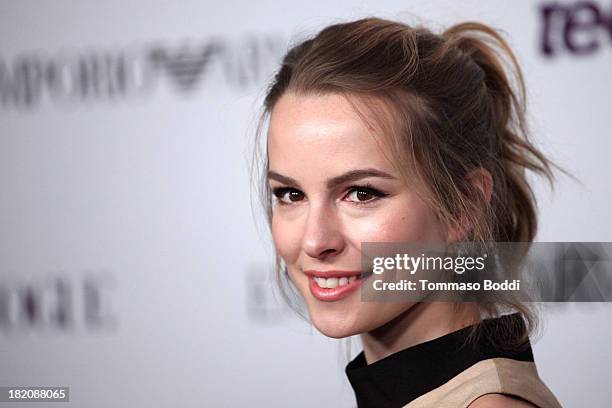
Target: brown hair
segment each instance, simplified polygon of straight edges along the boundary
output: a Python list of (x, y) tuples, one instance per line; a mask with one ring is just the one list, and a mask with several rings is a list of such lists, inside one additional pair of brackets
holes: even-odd
[[(526, 178), (527, 170), (543, 176), (553, 185), (552, 163), (530, 141), (526, 117), (526, 99), (524, 79), (515, 56), (501, 35), (486, 25), (475, 22), (466, 22), (455, 25), (438, 34), (422, 26), (413, 27), (400, 22), (371, 17), (328, 26), (314, 36), (295, 45), (286, 54), (266, 94), (263, 113), (258, 130), (258, 139), (263, 121), (284, 93), (291, 92), (298, 94), (333, 92), (368, 103), (363, 105), (375, 116), (377, 125), (384, 129), (385, 138), (400, 172), (406, 176), (411, 172), (428, 185), (427, 199), (444, 225), (453, 226), (462, 220), (472, 227), (466, 240), (482, 242), (533, 241), (537, 230), (537, 208), (533, 191)], [(478, 304), (485, 315), (494, 316), (507, 309), (520, 311), (528, 324), (528, 332), (536, 325), (535, 313), (528, 305), (517, 301), (505, 305), (495, 302)], [(489, 203), (466, 177), (470, 170), (485, 168), (493, 178), (492, 195)], [(270, 194), (266, 181), (268, 162), (266, 156), (260, 193), (270, 221), (272, 215)], [(413, 164), (413, 168), (407, 169), (405, 164)], [(280, 263), (277, 255), (277, 270)]]

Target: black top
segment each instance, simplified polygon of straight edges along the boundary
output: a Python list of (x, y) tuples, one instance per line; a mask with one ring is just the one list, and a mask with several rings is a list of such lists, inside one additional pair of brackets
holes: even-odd
[[(491, 343), (489, 336), (481, 335), (471, 342), (467, 341), (471, 328), (467, 327), (454, 332), (400, 351), (368, 365), (363, 351), (346, 366), (346, 374), (355, 392), (358, 408), (399, 408), (442, 385), (466, 369), (483, 360), (500, 357), (533, 362), (533, 356), (529, 341), (517, 351), (502, 350)], [(524, 333), (525, 327), (522, 316), (518, 313), (491, 319), (487, 319), (482, 322), (485, 332), (495, 328), (500, 322), (505, 328), (508, 323), (518, 332)]]

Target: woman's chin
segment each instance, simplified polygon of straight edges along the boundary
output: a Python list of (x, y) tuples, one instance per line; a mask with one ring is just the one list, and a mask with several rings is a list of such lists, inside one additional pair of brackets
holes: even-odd
[(358, 327), (349, 319), (345, 317), (339, 318), (328, 317), (313, 315), (311, 313), (310, 317), (311, 321), (317, 330), (328, 337), (339, 339), (349, 337), (361, 333)]
[(340, 339), (349, 337), (358, 333), (354, 331), (325, 326), (321, 327), (315, 325), (316, 328), (324, 335), (331, 338)]

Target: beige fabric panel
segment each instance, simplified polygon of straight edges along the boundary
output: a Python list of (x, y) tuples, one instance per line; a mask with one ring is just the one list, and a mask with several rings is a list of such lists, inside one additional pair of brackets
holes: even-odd
[(425, 394), (404, 406), (404, 408), (465, 408), (480, 396), (492, 393), (507, 394), (520, 397), (541, 408), (561, 408), (560, 404), (552, 393), (539, 377), (534, 363), (502, 358), (494, 358), (478, 362), (441, 386)]

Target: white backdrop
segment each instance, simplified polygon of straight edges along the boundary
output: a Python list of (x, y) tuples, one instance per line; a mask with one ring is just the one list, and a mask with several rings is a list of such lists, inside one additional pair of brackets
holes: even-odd
[[(504, 30), (526, 73), (533, 130), (542, 149), (582, 180), (582, 185), (562, 177), (554, 194), (538, 183), (541, 215), (540, 241), (610, 241), (612, 195), (609, 121), (612, 86), (612, 9), (609, 1), (553, 3), (546, 1), (374, 1), (252, 2), (76, 1), (2, 1), (0, 13), (0, 386), (69, 386), (71, 402), (56, 406), (91, 407), (233, 407), (238, 406), (349, 407), (354, 401), (345, 375), (341, 342), (323, 337), (273, 298), (271, 277), (272, 253), (268, 237), (256, 228), (249, 203), (248, 150), (264, 88), (291, 39), (316, 32), (329, 23), (372, 15), (414, 22), (416, 17), (435, 28), (471, 18)], [(612, 307), (608, 304), (560, 306), (545, 313), (545, 328), (533, 347), (541, 375), (566, 407), (612, 407)]]

